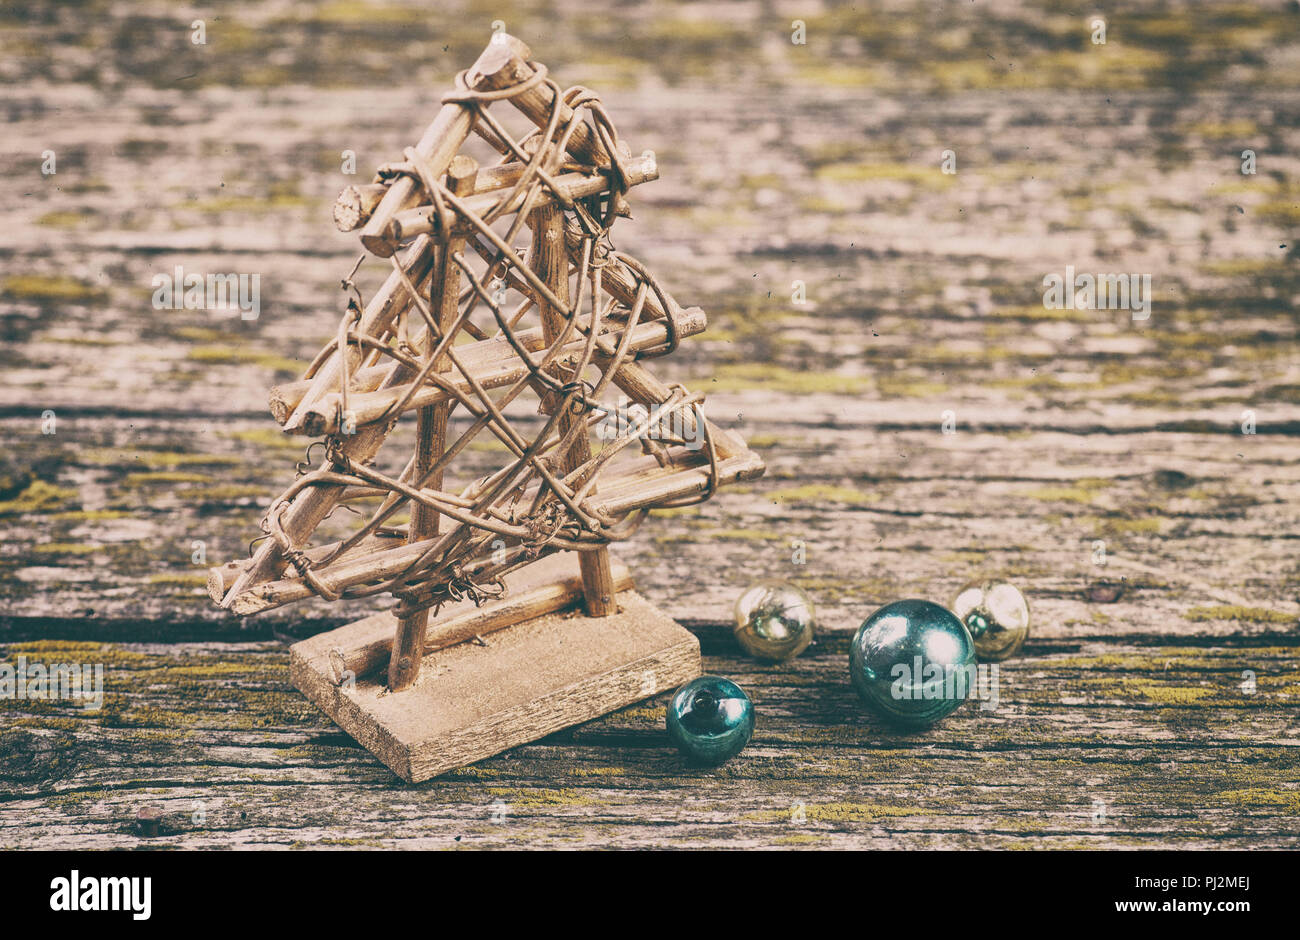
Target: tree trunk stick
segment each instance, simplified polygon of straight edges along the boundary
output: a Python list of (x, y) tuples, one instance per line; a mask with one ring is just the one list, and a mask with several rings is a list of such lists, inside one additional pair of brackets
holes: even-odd
[[(582, 586), (581, 576), (576, 572), (563, 579), (520, 590), (512, 589), (508, 595), (481, 608), (471, 607), (460, 612), (442, 616), (428, 625), (423, 637), (423, 653), (429, 653), (465, 642), (540, 616), (559, 612), (581, 604)], [(387, 634), (371, 638), (354, 647), (341, 650), (344, 672), (360, 677), (384, 668), (389, 664), (391, 644)], [(613, 570), (616, 591), (632, 590), (633, 580), (626, 566), (615, 563)], [(506, 580), (508, 585), (513, 576), (507, 575)]]
[(364, 225), (387, 192), (389, 186), (382, 184), (357, 184), (345, 187), (336, 198), (332, 211), (333, 219), (337, 229), (342, 232), (352, 231)]
[[(533, 230), (531, 266), (559, 301), (567, 305), (569, 301), (569, 257), (565, 244), (562, 210), (555, 206), (546, 206), (532, 212), (530, 220)], [(589, 616), (602, 617), (617, 613), (614, 584), (608, 550), (603, 547), (582, 553), (579, 557), (584, 587), (585, 605)], [(575, 438), (567, 454), (563, 455), (562, 469), (566, 474), (589, 460), (591, 455), (590, 440), (585, 431), (585, 415), (566, 411), (560, 418), (561, 434), (567, 434), (576, 422), (582, 424), (584, 431)], [(557, 309), (543, 302), (540, 306), (544, 336), (548, 345), (560, 335), (568, 318), (568, 311)], [(581, 377), (556, 370), (560, 377), (566, 380), (574, 380)], [(557, 407), (564, 407), (556, 396), (551, 396)]]
[[(236, 580), (252, 563), (251, 559), (234, 560), (220, 566), (209, 568), (207, 587), (213, 602), (220, 603)], [(403, 540), (393, 536), (372, 535), (365, 538), (343, 557), (350, 559), (354, 559), (373, 552), (381, 551), (403, 544)], [(341, 543), (336, 542), (306, 550), (305, 554), (310, 561), (316, 563), (330, 556)]]
[[(424, 638), (429, 618), (428, 608), (399, 619), (392, 645), (388, 675), (389, 691), (403, 691), (415, 683), (422, 662)], [(417, 416), (417, 437), (415, 461), (412, 471), (414, 481), (425, 480), (424, 486), (433, 490), (442, 490), (442, 472), (425, 481), (426, 476), (445, 449), (450, 403), (444, 401), (419, 408)], [(459, 312), (460, 269), (451, 259), (464, 249), (464, 237), (451, 236), (444, 241), (440, 254), (437, 288), (438, 306), (435, 312), (442, 336), (426, 335), (426, 356), (455, 325)], [(421, 503), (412, 503), (408, 541), (413, 544), (432, 538), (438, 533), (439, 517), (437, 510)], [(457, 155), (447, 168), (448, 189), (457, 196), (472, 191), (478, 164), (469, 156)], [(450, 368), (451, 358), (444, 353), (434, 362), (433, 369), (443, 373)]]
[[(509, 99), (510, 103), (525, 115), (539, 128), (544, 130), (548, 126), (553, 106), (559, 111), (559, 127), (563, 127), (572, 117), (574, 110), (562, 101), (556, 102), (554, 92), (543, 83)], [(599, 166), (608, 166), (611, 162), (602, 143), (585, 121), (577, 126), (568, 143), (567, 151), (584, 162)], [(517, 82), (522, 82), (533, 76), (534, 71), (527, 63), (527, 55), (523, 61), (515, 65), (513, 78)]]

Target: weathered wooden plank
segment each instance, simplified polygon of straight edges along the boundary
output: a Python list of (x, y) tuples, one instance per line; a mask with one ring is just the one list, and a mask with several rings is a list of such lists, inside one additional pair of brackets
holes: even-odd
[[(399, 691), (380, 674), (355, 676), (355, 683), (340, 683), (333, 650), (366, 641), (374, 617), (301, 641), (290, 648), (290, 675), (295, 686), (405, 782), (417, 783), (607, 713), (700, 676), (699, 642), (633, 590), (615, 593), (610, 572), (612, 612), (595, 616), (580, 610), (534, 616), (496, 633), (480, 647), (467, 642), (429, 651), (417, 638), (415, 645), (420, 679)], [(397, 620), (390, 615), (380, 615), (392, 633)]]
[[(769, 472), (748, 494), (726, 490), (703, 508), (650, 519), (620, 550), (647, 593), (676, 618), (725, 620), (731, 600), (751, 577), (791, 578), (810, 590), (827, 624), (848, 627), (889, 598), (911, 594), (942, 599), (983, 570), (1000, 570), (1025, 586), (1035, 610), (1035, 631), (1045, 636), (1279, 633), (1293, 629), (1297, 583), (1289, 549), (1300, 506), (1300, 461), (1289, 436), (1262, 434), (1233, 441), (1250, 447), (1251, 459), (1216, 435), (1167, 433), (1072, 435), (1056, 431), (941, 435), (934, 427), (887, 430), (764, 423), (750, 415), (738, 427), (760, 446)], [(194, 542), (203, 542), (208, 560), (240, 555), (265, 498), (262, 486), (238, 481), (287, 478), (301, 450), (282, 446), (266, 421), (228, 429), (189, 423), (124, 428), (109, 419), (70, 421), (58, 435), (27, 438), (19, 472), (42, 472), (0, 509), (9, 561), (0, 566), (4, 616), (17, 623), (38, 617), (64, 618), (66, 630), (98, 629), (82, 619), (87, 608), (108, 622), (155, 619), (180, 626), (210, 624), (210, 635), (248, 635), (209, 609), (201, 588), (207, 566), (193, 564)], [(375, 611), (373, 602), (342, 606), (308, 605), (271, 621), (280, 630), (300, 619), (343, 622)], [(1088, 598), (1093, 582), (1125, 578), (1127, 587), (1114, 604)], [(465, 479), (486, 471), (498, 460), (493, 450), (466, 453)], [(339, 511), (321, 533), (322, 541), (347, 533), (352, 517)], [(735, 413), (737, 399), (714, 395), (706, 405), (719, 420)], [(192, 428), (205, 447), (177, 440), (175, 428)], [(1106, 567), (1094, 564), (1097, 540), (1105, 541)], [(804, 543), (805, 564), (793, 564), (796, 542)], [(12, 418), (0, 426), (20, 435), (22, 422)], [(106, 565), (116, 573), (114, 586), (102, 581)]]
[[(438, 105), (430, 91), (484, 47), (482, 21), (386, 7), (381, 27), (336, 6), (245, 9), (241, 29), (210, 30), (208, 48), (126, 4), (6, 30), (0, 99), (16, 196), (0, 207), (0, 445), (0, 639), (232, 639), (232, 644), (69, 648), (110, 660), (111, 703), (98, 718), (0, 701), (0, 845), (136, 847), (130, 820), (149, 801), (167, 808), (160, 844), (196, 846), (1081, 846), (1295, 847), (1295, 694), (1300, 405), (1294, 228), (1300, 144), (1293, 15), (1278, 4), (1209, 3), (1142, 12), (1110, 47), (1061, 45), (1081, 24), (1017, 0), (945, 8), (942, 26), (919, 29), (912, 5), (808, 13), (807, 47), (774, 32), (747, 72), (733, 54), (764, 35), (745, 4), (712, 8), (706, 25), (655, 9), (613, 20), (596, 0), (512, 13), (511, 32), (544, 38), (553, 75), (601, 90), (623, 138), (653, 149), (663, 178), (630, 194), (635, 222), (618, 224), (617, 246), (643, 258), (682, 302), (707, 308), (711, 327), (652, 370), (710, 394), (709, 415), (759, 444), (769, 475), (752, 489), (647, 524), (619, 550), (647, 596), (702, 635), (707, 668), (736, 677), (757, 696), (760, 732), (736, 764), (687, 775), (662, 738), (660, 699), (409, 791), (288, 689), (283, 648), (240, 641), (311, 633), (375, 611), (374, 601), (220, 620), (202, 593), (205, 566), (242, 554), (266, 499), (302, 457), (263, 416), (266, 386), (294, 379), (336, 328), (356, 240), (325, 227), (339, 187), (367, 179), (339, 173), (340, 149), (370, 146), (359, 166), (395, 158)], [(967, 577), (1000, 570), (1028, 590), (1036, 621), (1028, 656), (1003, 670), (1005, 710), (964, 710), (925, 735), (896, 737), (863, 717), (843, 683), (844, 638), (876, 604), (910, 594), (945, 600)], [(754, 577), (791, 578), (812, 592), (829, 637), (787, 668), (760, 667), (736, 656), (724, 625), (731, 599)], [(1151, 315), (1044, 307), (1042, 277), (1075, 269), (1151, 274)], [(260, 312), (146, 308), (154, 274), (260, 274)], [(498, 455), (474, 450), (456, 470), (480, 474)], [(357, 285), (372, 299), (386, 272), (362, 268)], [(352, 518), (339, 511), (321, 537), (340, 538)], [(38, 172), (44, 150), (58, 153), (57, 175)], [(120, 41), (139, 32), (186, 47)], [(1243, 150), (1259, 155), (1259, 173), (1242, 174)], [(1260, 680), (1255, 697), (1239, 692), (1245, 670)], [(957, 174), (940, 171), (943, 150), (958, 155)], [(56, 413), (57, 433), (41, 434), (43, 412)]]
[[(927, 732), (895, 733), (862, 710), (846, 683), (846, 634), (838, 632), (786, 667), (757, 665), (727, 643), (705, 657), (705, 669), (733, 676), (754, 697), (759, 717), (754, 741), (739, 757), (716, 771), (685, 768), (670, 747), (662, 727), (664, 695), (420, 786), (394, 789), (391, 775), (287, 686), (287, 654), (279, 645), (9, 645), (3, 655), (52, 662), (105, 660), (107, 699), (98, 714), (60, 703), (6, 702), (0, 741), (0, 843), (11, 848), (59, 843), (112, 848), (138, 845), (299, 847), (306, 846), (877, 846), (911, 847), (1068, 846), (1294, 847), (1300, 836), (1300, 796), (1294, 785), (1300, 753), (1296, 677), (1298, 646), (1147, 646), (1095, 641), (1062, 653), (1035, 650), (1001, 666), (997, 709), (967, 706)], [(160, 838), (146, 841), (132, 833), (133, 814), (146, 803), (166, 810)], [(1246, 669), (1257, 676), (1253, 693), (1241, 687)]]

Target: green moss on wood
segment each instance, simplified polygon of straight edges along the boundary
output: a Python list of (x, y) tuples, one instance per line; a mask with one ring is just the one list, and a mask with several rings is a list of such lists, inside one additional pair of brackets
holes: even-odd
[(598, 805), (598, 801), (583, 792), (571, 789), (557, 789), (545, 788), (533, 789), (511, 788), (488, 788), (488, 792), (492, 797), (499, 799), (507, 805), (508, 811), (576, 807)]
[(186, 587), (205, 587), (207, 583), (207, 574), (192, 574), (158, 573), (150, 576), (149, 583), (157, 585), (170, 585)]
[(228, 484), (203, 487), (188, 488), (176, 491), (174, 495), (183, 502), (194, 503), (213, 503), (232, 502), (249, 499), (264, 499), (274, 494), (268, 486), (247, 484)]
[(223, 436), (245, 443), (252, 444), (257, 448), (276, 447), (299, 451), (305, 448), (301, 438), (288, 435), (277, 428), (268, 427), (235, 431), (228, 431), (222, 432)]
[(209, 483), (213, 482), (213, 478), (207, 474), (179, 471), (152, 471), (128, 474), (122, 483), (129, 487), (134, 487), (155, 484), (172, 484)]
[(78, 496), (78, 491), (53, 485), (41, 480), (34, 480), (19, 495), (10, 500), (0, 502), (0, 516), (30, 513), (41, 513), (65, 507), (72, 500)]
[[(917, 816), (935, 815), (935, 809), (912, 806), (897, 806), (867, 802), (832, 802), (819, 804), (807, 804), (802, 809), (804, 817), (807, 821), (834, 823), (872, 822), (884, 819)], [(782, 810), (763, 810), (744, 814), (741, 818), (746, 821), (763, 822), (792, 822), (795, 811), (793, 807)]]
[(1274, 609), (1236, 605), (1197, 606), (1183, 612), (1183, 617), (1194, 622), (1217, 621), (1233, 621), (1255, 623), (1282, 624), (1295, 624), (1300, 618), (1297, 614)]
[(1214, 794), (1214, 798), (1227, 802), (1233, 805), (1248, 808), (1260, 808), (1276, 811), (1280, 810), (1283, 815), (1300, 816), (1300, 790), (1286, 790), (1253, 787), (1222, 791)]
[(1066, 486), (1048, 486), (1031, 489), (1021, 494), (1028, 498), (1051, 502), (1071, 502), (1083, 504), (1093, 504), (1107, 488), (1113, 484), (1113, 480), (1094, 478), (1082, 478)]
[(103, 545), (80, 543), (50, 542), (31, 546), (30, 551), (38, 555), (88, 555), (105, 550)]
[(77, 523), (84, 523), (108, 521), (129, 517), (130, 513), (119, 510), (76, 510), (54, 513), (49, 518), (53, 521), (65, 521)]
[(780, 533), (768, 530), (736, 528), (729, 529), (715, 529), (705, 530), (699, 533), (699, 537), (733, 541), (749, 541), (756, 542), (781, 540), (786, 537)]
[(841, 503), (854, 505), (876, 503), (882, 498), (880, 494), (873, 492), (866, 492), (849, 487), (823, 484), (810, 484), (802, 486), (777, 490), (768, 493), (766, 498), (777, 503)]
[(244, 458), (233, 455), (146, 450), (127, 448), (92, 448), (76, 454), (76, 459), (79, 464), (112, 467), (125, 467), (142, 471), (163, 471), (178, 467), (195, 465), (230, 466), (244, 464)]
[(273, 371), (297, 374), (303, 371), (306, 366), (304, 362), (257, 350), (234, 347), (227, 345), (196, 347), (188, 352), (188, 356), (190, 360), (208, 365), (245, 365), (250, 364)]
[(725, 391), (764, 390), (794, 394), (861, 395), (874, 390), (874, 380), (865, 376), (839, 374), (828, 370), (798, 370), (760, 362), (748, 362), (720, 366), (709, 386), (710, 391)]
[(82, 303), (101, 302), (107, 298), (107, 293), (103, 288), (71, 277), (30, 274), (18, 274), (6, 277), (0, 284), (0, 294), (14, 300), (22, 300), (40, 303)]
[(826, 835), (819, 833), (796, 833), (780, 837), (776, 840), (776, 844), (793, 846), (817, 844), (826, 842)]

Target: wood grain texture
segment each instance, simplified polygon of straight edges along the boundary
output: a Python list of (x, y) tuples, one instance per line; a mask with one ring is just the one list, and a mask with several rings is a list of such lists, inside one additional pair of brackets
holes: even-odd
[[(759, 712), (755, 738), (739, 757), (715, 771), (684, 767), (662, 729), (666, 694), (415, 787), (394, 787), (394, 777), (291, 687), (285, 650), (278, 644), (71, 645), (55, 652), (10, 645), (7, 654), (110, 662), (107, 706), (96, 715), (70, 707), (12, 709), (4, 735), (0, 843), (7, 847), (156, 845), (285, 848), (348, 846), (435, 847), (980, 847), (1294, 847), (1300, 834), (1294, 782), (1299, 771), (1294, 681), (1298, 653), (1293, 645), (1197, 642), (1170, 646), (1105, 641), (1039, 642), (1001, 671), (1001, 706), (987, 713), (969, 704), (929, 731), (899, 735), (862, 711), (846, 682), (847, 636), (824, 638), (789, 667), (762, 666), (744, 657), (721, 631), (702, 630), (705, 671), (731, 676), (749, 692)], [(136, 808), (156, 803), (165, 810), (160, 839), (140, 840), (131, 830)], [(1259, 676), (1255, 695), (1241, 693), (1241, 673), (1249, 668)], [(1105, 801), (1106, 818), (1094, 821), (1094, 800)]]
[[(446, 604), (425, 634), (423, 648), (430, 651), (473, 640), (480, 641), (490, 633), (541, 615), (562, 612), (582, 606), (582, 578), (571, 558), (564, 552), (541, 559), (530, 566), (511, 573), (503, 579), (509, 590), (501, 598), (476, 606), (469, 600)], [(381, 612), (359, 621), (367, 624), (366, 629), (352, 629), (345, 636), (336, 630), (326, 631), (310, 638), (325, 645), (338, 674), (365, 675), (386, 666), (391, 646), (391, 614)], [(633, 580), (626, 566), (614, 562), (612, 572), (616, 591), (632, 590)]]
[[(400, 691), (390, 691), (382, 676), (362, 675), (349, 682), (338, 682), (333, 650), (354, 645), (352, 635), (369, 636), (373, 617), (297, 643), (290, 650), (290, 678), (297, 688), (403, 780), (417, 783), (599, 716), (683, 683), (700, 674), (698, 640), (632, 590), (614, 595), (615, 611), (597, 617), (578, 612), (546, 614), (497, 631), (483, 644), (465, 643), (427, 652), (417, 670), (418, 678)], [(397, 621), (389, 614), (390, 631)]]
[[(183, 30), (160, 29), (134, 6), (110, 2), (93, 17), (33, 18), (6, 44), (0, 96), (17, 196), (0, 204), (0, 548), (0, 659), (106, 663), (106, 707), (92, 714), (63, 703), (0, 701), (0, 845), (32, 847), (921, 847), (1294, 848), (1300, 845), (1300, 565), (1300, 357), (1294, 204), (1300, 188), (1300, 72), (1294, 66), (1295, 15), (1281, 3), (1140, 4), (1110, 16), (1112, 43), (1094, 49), (1079, 18), (1023, 0), (932, 7), (830, 3), (807, 15), (807, 47), (740, 4), (718, 5), (684, 29), (675, 11), (567, 0), (507, 17), (558, 77), (600, 90), (627, 141), (655, 151), (661, 179), (630, 192), (633, 213), (614, 232), (687, 305), (708, 310), (710, 328), (646, 371), (708, 393), (707, 414), (760, 450), (768, 475), (697, 509), (653, 516), (617, 553), (650, 601), (701, 637), (704, 670), (735, 678), (756, 700), (756, 738), (734, 762), (704, 773), (683, 767), (663, 732), (665, 694), (413, 788), (402, 785), (290, 686), (287, 645), (375, 612), (372, 600), (225, 617), (208, 609), (206, 568), (245, 551), (274, 482), (290, 479), (304, 449), (266, 418), (265, 388), (295, 381), (344, 311), (337, 280), (356, 260), (356, 235), (333, 232), (329, 211), (341, 186), (369, 180), (338, 174), (339, 150), (357, 146), (360, 167), (398, 158), (455, 70), (484, 48), (483, 17), (432, 17), (421, 7), (393, 31), (343, 24), (337, 6), (241, 8), (245, 49), (222, 29), (198, 67)], [(908, 595), (943, 601), (984, 572), (1008, 576), (1027, 591), (1036, 621), (1024, 655), (1002, 665), (1000, 709), (963, 708), (928, 732), (899, 736), (861, 710), (846, 683), (847, 638), (877, 605)], [(819, 642), (787, 667), (754, 664), (729, 639), (730, 603), (753, 578), (790, 579), (812, 593), (820, 618)], [(151, 276), (180, 264), (188, 271), (262, 273), (263, 311), (255, 322), (213, 311), (148, 309)], [(1041, 278), (1065, 268), (1152, 273), (1155, 297), (1147, 322), (1123, 311), (1045, 310)], [(154, 803), (165, 810), (157, 840), (134, 834), (135, 811)], [(499, 464), (499, 452), (466, 452), (468, 478)], [(41, 179), (35, 154), (57, 149), (59, 174)], [(353, 520), (340, 510), (320, 532), (338, 539)], [(414, 434), (399, 427), (392, 449), (409, 455)], [(1240, 173), (1245, 148), (1259, 154), (1258, 175)], [(957, 153), (956, 175), (938, 169), (945, 148)], [(57, 434), (40, 433), (44, 410), (57, 413)], [(367, 301), (382, 289), (383, 272), (363, 284)], [(73, 36), (77, 55), (48, 54)]]

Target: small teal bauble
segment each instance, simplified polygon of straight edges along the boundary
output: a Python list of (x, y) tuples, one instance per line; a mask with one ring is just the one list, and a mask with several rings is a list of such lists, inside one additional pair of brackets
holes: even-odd
[(1018, 653), (1028, 635), (1030, 626), (1030, 611), (1023, 593), (1012, 584), (1002, 581), (980, 581), (968, 584), (959, 591), (952, 605), (953, 612), (969, 630), (975, 643), (977, 655), (981, 660), (998, 661), (1006, 659)]
[(945, 717), (961, 705), (974, 688), (976, 679), (974, 642), (968, 630), (954, 614), (939, 605), (925, 600), (898, 600), (879, 609), (860, 626), (850, 647), (850, 681), (866, 704), (887, 720), (907, 726), (924, 726)]
[(805, 650), (813, 639), (815, 617), (812, 601), (802, 590), (790, 584), (777, 581), (764, 581), (753, 585), (738, 598), (734, 610), (733, 632), (738, 642), (753, 657), (774, 662), (791, 659)]
[(721, 764), (738, 754), (750, 740), (754, 726), (754, 712), (752, 704), (743, 690), (733, 682), (723, 677), (706, 675), (685, 684), (676, 691), (667, 707), (666, 724), (670, 738), (682, 753), (693, 762), (710, 765)]

